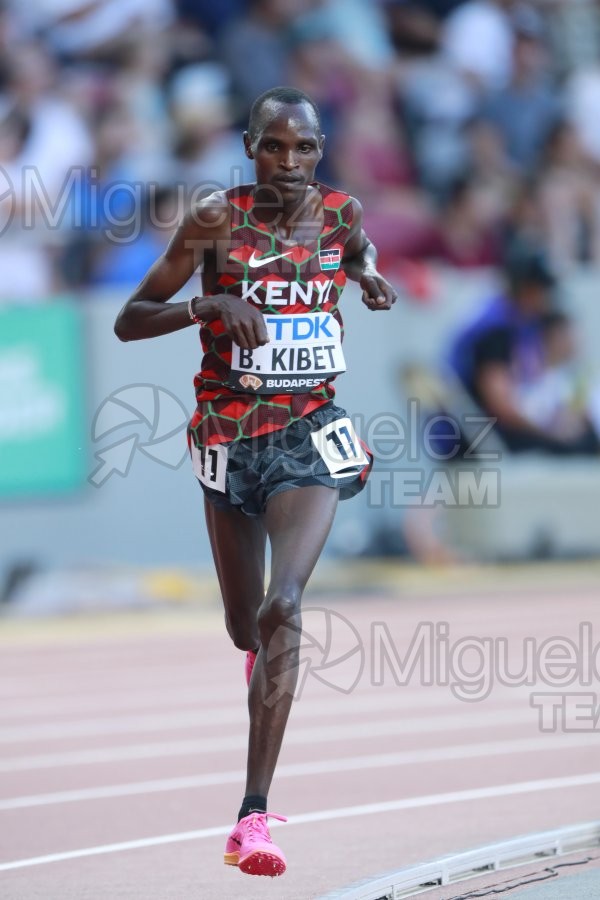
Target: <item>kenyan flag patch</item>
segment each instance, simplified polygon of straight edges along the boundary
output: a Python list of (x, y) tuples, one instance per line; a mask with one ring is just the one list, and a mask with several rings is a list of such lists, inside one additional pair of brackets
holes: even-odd
[(335, 271), (339, 269), (341, 261), (341, 249), (326, 249), (319, 251), (319, 257), (320, 269), (323, 271)]

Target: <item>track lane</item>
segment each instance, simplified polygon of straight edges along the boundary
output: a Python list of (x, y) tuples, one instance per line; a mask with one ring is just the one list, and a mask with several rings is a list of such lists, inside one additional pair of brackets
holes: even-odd
[[(260, 883), (221, 866), (221, 835), (0, 873), (0, 892), (5, 899), (108, 900), (143, 896), (145, 900), (230, 897), (310, 898), (366, 875), (511, 835), (597, 818), (597, 734), (542, 734), (528, 700), (530, 689), (493, 687), (489, 698), (469, 704), (455, 699), (447, 688), (396, 687), (388, 675), (383, 687), (369, 687), (368, 670), (354, 692), (346, 696), (309, 678), (302, 701), (294, 705), (270, 808), (297, 816), (397, 799), (398, 809), (293, 824), (276, 833), (292, 864), (284, 880)], [(0, 858), (7, 862), (42, 854), (226, 826), (239, 802), (246, 742), (246, 717), (241, 655), (213, 632), (126, 640), (117, 646), (111, 663), (112, 643), (107, 639), (77, 648), (64, 644), (37, 658), (38, 646), (21, 656), (23, 645), (2, 656), (3, 686), (15, 691), (0, 708), (0, 798), (45, 797), (48, 802), (0, 810)], [(449, 621), (454, 639), (471, 634), (505, 636), (512, 644), (525, 637), (577, 636), (577, 623), (595, 615), (590, 591), (565, 595), (524, 592), (498, 607), (498, 593), (449, 601), (449, 597), (404, 598), (402, 602), (334, 603), (366, 641), (372, 621), (386, 621), (393, 636), (406, 641), (421, 621)], [(53, 803), (47, 794), (99, 790), (131, 784), (136, 791)], [(528, 793), (504, 796), (497, 791), (529, 781)], [(137, 792), (135, 784), (163, 780), (165, 789)], [(171, 789), (169, 780), (185, 777), (201, 781)]]

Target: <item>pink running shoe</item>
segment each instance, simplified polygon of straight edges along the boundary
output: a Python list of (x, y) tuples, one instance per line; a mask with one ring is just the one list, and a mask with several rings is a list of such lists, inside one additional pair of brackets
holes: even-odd
[(245, 670), (245, 674), (247, 685), (249, 686), (254, 665), (258, 654), (254, 651), (250, 650), (246, 652)]
[(277, 846), (272, 843), (267, 823), (267, 816), (286, 822), (287, 818), (271, 813), (259, 813), (253, 812), (238, 822), (229, 836), (225, 847), (224, 864), (236, 866), (245, 874), (277, 876), (282, 875), (286, 869), (286, 861), (283, 853)]

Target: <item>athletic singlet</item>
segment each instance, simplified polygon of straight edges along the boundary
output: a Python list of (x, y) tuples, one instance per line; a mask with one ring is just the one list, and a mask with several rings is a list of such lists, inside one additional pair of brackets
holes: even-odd
[(220, 318), (200, 327), (200, 339), (204, 353), (200, 371), (194, 378), (197, 408), (189, 425), (197, 446), (235, 441), (280, 430), (331, 400), (335, 392), (331, 382), (336, 375), (330, 373), (340, 370), (338, 351), (330, 349), (343, 338), (343, 323), (338, 306), (346, 280), (341, 264), (353, 219), (352, 199), (349, 195), (315, 183), (322, 196), (324, 215), (323, 229), (315, 241), (293, 247), (280, 241), (252, 215), (254, 185), (245, 185), (226, 191), (231, 213), (231, 240), (225, 270), (217, 273), (218, 292), (237, 296), (259, 309), (266, 317), (271, 337), (284, 337), (287, 332), (301, 343), (302, 337), (314, 332), (327, 338), (306, 364), (326, 372), (322, 381), (312, 371), (305, 393), (298, 378), (286, 377), (294, 351), (288, 343), (276, 352), (277, 342), (270, 350), (276, 374), (266, 380), (263, 372), (239, 376), (232, 377), (232, 340), (225, 333)]

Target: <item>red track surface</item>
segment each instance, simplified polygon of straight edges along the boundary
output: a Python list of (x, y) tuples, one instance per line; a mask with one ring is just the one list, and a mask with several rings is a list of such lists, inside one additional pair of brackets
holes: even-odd
[[(506, 637), (514, 670), (522, 659), (522, 639), (559, 636), (576, 640), (580, 621), (595, 625), (594, 643), (600, 642), (596, 591), (583, 585), (575, 589), (528, 587), (469, 592), (465, 598), (454, 583), (452, 595), (402, 596), (387, 600), (365, 596), (346, 601), (310, 600), (309, 606), (329, 606), (353, 625), (364, 644), (365, 667), (354, 690), (343, 694), (358, 673), (360, 657), (344, 624), (334, 616), (329, 663), (350, 652), (347, 662), (316, 670), (323, 654), (314, 648), (301, 699), (294, 705), (270, 800), (271, 810), (290, 816), (291, 822), (271, 832), (288, 857), (289, 871), (280, 879), (251, 878), (221, 863), (225, 834), (234, 821), (244, 783), (246, 720), (243, 655), (232, 647), (216, 618), (188, 615), (161, 635), (139, 623), (139, 633), (95, 637), (90, 633), (40, 641), (38, 636), (14, 638), (1, 646), (0, 699), (0, 896), (5, 900), (66, 900), (284, 898), (307, 900), (367, 876), (515, 835), (598, 819), (600, 789), (598, 731), (564, 729), (542, 734), (530, 697), (531, 691), (598, 691), (598, 684), (559, 688), (538, 681), (535, 687), (493, 686), (487, 698), (468, 703), (454, 697), (448, 685), (420, 686), (417, 672), (407, 686), (398, 687), (387, 665), (383, 685), (371, 685), (374, 650), (369, 641), (373, 622), (384, 623), (401, 656), (420, 622), (448, 622), (450, 646), (462, 636)], [(324, 639), (326, 623), (319, 612), (308, 615), (312, 637)], [(134, 841), (141, 845), (130, 849), (111, 846)], [(78, 850), (91, 850), (88, 856), (68, 857)], [(466, 656), (463, 667), (476, 665), (476, 658)]]

